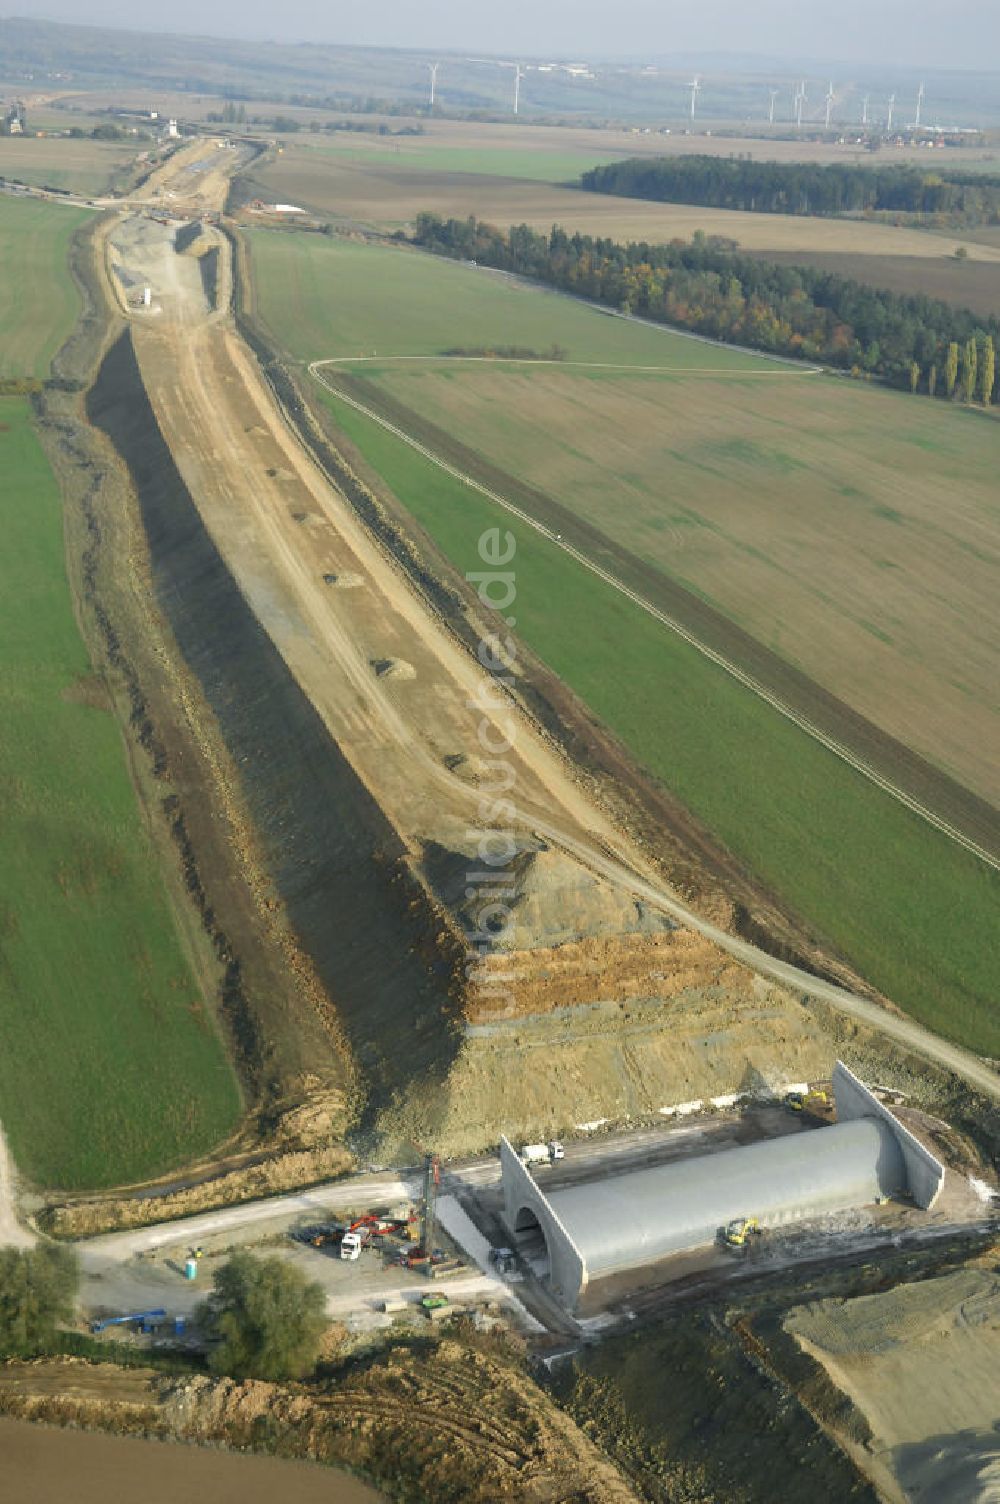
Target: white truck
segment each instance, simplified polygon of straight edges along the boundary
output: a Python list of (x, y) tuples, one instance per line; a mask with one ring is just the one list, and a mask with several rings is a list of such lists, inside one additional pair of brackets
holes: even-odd
[(520, 1158), (525, 1166), (533, 1166), (550, 1165), (564, 1158), (564, 1148), (561, 1142), (553, 1140), (545, 1144), (528, 1144), (523, 1146), (520, 1151)]
[(354, 1261), (359, 1258), (366, 1239), (362, 1232), (352, 1230), (344, 1233), (340, 1246), (340, 1259)]

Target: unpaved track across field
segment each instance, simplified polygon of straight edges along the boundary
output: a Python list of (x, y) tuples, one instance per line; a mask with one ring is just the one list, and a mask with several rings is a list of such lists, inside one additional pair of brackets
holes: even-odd
[(23, 1248), (33, 1246), (36, 1238), (23, 1226), (18, 1217), (16, 1194), (16, 1174), (3, 1132), (0, 1126), (0, 1247), (11, 1246)]

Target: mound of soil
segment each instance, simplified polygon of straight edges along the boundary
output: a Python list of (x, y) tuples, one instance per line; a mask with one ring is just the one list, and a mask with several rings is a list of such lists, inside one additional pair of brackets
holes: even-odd
[(189, 1376), (164, 1380), (149, 1370), (126, 1371), (73, 1359), (0, 1368), (0, 1414), (250, 1451), (259, 1450), (354, 1468), (392, 1489), (393, 1498), (449, 1499), (458, 1504), (549, 1504), (558, 1499), (583, 1504), (634, 1504), (638, 1497), (584, 1433), (525, 1373), (522, 1359), (501, 1339), (471, 1334), (393, 1347), (344, 1366), (330, 1380), (291, 1385)]

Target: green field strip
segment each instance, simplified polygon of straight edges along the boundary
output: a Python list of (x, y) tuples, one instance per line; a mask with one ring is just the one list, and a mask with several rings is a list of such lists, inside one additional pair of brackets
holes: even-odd
[(53, 356), (71, 332), (80, 310), (80, 299), (66, 266), (69, 242), (77, 227), (90, 216), (87, 210), (0, 195), (0, 257), (7, 272), (0, 280), (0, 378), (47, 377)]
[(288, 149), (288, 160), (280, 165), (289, 173), (293, 173), (297, 162), (309, 163), (316, 158), (361, 165), (388, 167), (415, 173), (441, 173), (508, 178), (555, 184), (576, 184), (583, 172), (594, 166), (621, 160), (625, 154), (622, 150), (555, 152), (529, 149), (449, 146), (401, 144), (358, 145), (345, 131), (341, 140), (335, 133), (329, 141), (301, 146), (296, 141)]
[(304, 360), (378, 355), (440, 355), (454, 347), (524, 346), (542, 351), (558, 343), (569, 358), (628, 366), (675, 366), (684, 371), (705, 369), (752, 373), (770, 364), (768, 357), (687, 337), (664, 327), (624, 319), (559, 293), (528, 287), (508, 277), (414, 251), (317, 236), (307, 237), (257, 230), (248, 235), (265, 323), (275, 309), (275, 337)]
[(233, 1131), (242, 1108), (236, 1079), (218, 1030), (180, 941), (156, 853), (131, 781), (120, 728), (105, 699), (77, 627), (65, 566), (61, 499), (23, 399), (0, 400), (0, 518), (5, 546), (0, 551), (0, 978), (0, 1117), (21, 1173), (36, 1183), (69, 1189), (107, 1186), (157, 1175), (204, 1154)]

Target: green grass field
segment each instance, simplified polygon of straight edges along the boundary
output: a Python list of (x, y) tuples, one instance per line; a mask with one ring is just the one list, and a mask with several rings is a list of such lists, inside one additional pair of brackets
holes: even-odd
[(0, 195), (0, 254), (6, 273), (0, 280), (0, 377), (47, 377), (52, 357), (71, 331), (80, 308), (79, 297), (66, 266), (68, 244), (76, 228), (88, 215), (88, 211)]
[[(36, 186), (62, 189), (86, 195), (97, 195), (104, 191), (116, 170), (136, 155), (139, 145), (79, 139), (20, 137), (0, 137), (0, 175)], [(66, 129), (69, 122), (64, 120), (54, 128)]]
[(18, 1166), (33, 1182), (63, 1188), (98, 1187), (161, 1173), (208, 1150), (233, 1129), (241, 1107), (234, 1074), (178, 938), (154, 848), (136, 800), (118, 723), (101, 698), (75, 619), (64, 563), (61, 500), (22, 399), (0, 398), (0, 525), (4, 542), (0, 557), (0, 931), (0, 1116)]
[(343, 131), (320, 143), (300, 144), (296, 137), (289, 148), (295, 155), (329, 157), (339, 162), (376, 165), (403, 166), (415, 172), (438, 172), (515, 178), (520, 180), (554, 183), (575, 183), (588, 167), (619, 159), (626, 154), (621, 149), (604, 152), (556, 151), (480, 146), (450, 146), (409, 137), (399, 142), (379, 138), (376, 144), (359, 144), (357, 136)]
[(420, 355), (440, 353), (457, 345), (469, 347), (498, 343), (544, 349), (557, 342), (573, 358), (624, 364), (751, 372), (779, 368), (775, 363), (735, 349), (724, 350), (667, 330), (629, 323), (557, 293), (530, 289), (500, 274), (412, 252), (317, 236), (304, 237), (264, 230), (252, 232), (249, 238), (258, 287), (260, 316), (283, 346), (304, 360), (373, 354)]
[[(477, 538), (488, 525), (508, 526), (518, 539), (518, 634), (630, 747), (638, 760), (684, 800), (757, 875), (884, 992), (929, 1026), (985, 1054), (1000, 1054), (1000, 1028), (995, 1011), (995, 944), (1000, 880), (982, 865), (805, 736), (610, 587), (593, 578), (557, 548), (334, 397), (322, 393), (337, 421), (461, 573), (474, 565)], [(512, 286), (470, 269), (433, 263), (400, 253), (257, 234), (253, 239), (259, 306), (267, 326), (300, 358), (351, 353), (351, 346), (413, 354), (488, 341), (545, 344), (556, 338), (578, 357), (638, 364), (689, 359), (694, 372), (707, 361), (730, 363), (734, 373), (761, 367), (753, 357), (616, 321), (563, 299)]]
[(381, 361), (353, 367), (376, 406), (386, 395), (413, 415), (500, 469), (516, 502), (533, 486), (614, 543), (628, 557), (687, 587), (880, 727), (989, 801), (1000, 805), (1000, 707), (995, 696), (1000, 627), (992, 607), (1000, 587), (1000, 521), (995, 504), (1000, 425), (981, 414), (838, 378), (817, 378), (761, 363), (746, 375), (656, 376), (564, 366)]

